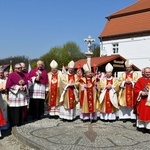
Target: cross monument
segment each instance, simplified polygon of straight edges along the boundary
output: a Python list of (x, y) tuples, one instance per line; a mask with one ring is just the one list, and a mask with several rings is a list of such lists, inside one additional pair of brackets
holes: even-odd
[(91, 52), (91, 43), (96, 41), (95, 40), (94, 38), (93, 40), (89, 34), (88, 38), (86, 38), (85, 37), (84, 42), (87, 42), (87, 52), (85, 52), (85, 54), (87, 58), (87, 63), (91, 69), (91, 57), (93, 54), (93, 52)]

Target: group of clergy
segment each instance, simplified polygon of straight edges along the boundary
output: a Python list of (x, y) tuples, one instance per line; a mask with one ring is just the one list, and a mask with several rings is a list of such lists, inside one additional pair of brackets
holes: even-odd
[[(146, 129), (150, 130), (150, 96), (149, 92), (150, 78), (150, 69), (148, 66), (142, 70), (142, 76), (140, 77), (139, 73), (133, 71), (133, 63), (129, 60), (125, 61), (126, 71), (117, 78), (113, 76), (113, 67), (109, 62), (105, 67), (105, 75), (101, 76), (97, 76), (91, 71), (91, 67), (87, 64), (85, 64), (75, 72), (75, 62), (71, 60), (68, 64), (67, 71), (60, 71), (58, 68), (58, 64), (54, 59), (50, 63), (51, 72), (47, 72), (44, 67), (44, 64), (40, 59), (37, 63), (37, 67), (32, 69), (28, 74), (24, 63), (20, 63), (16, 64), (14, 72), (10, 73), (8, 77), (4, 79), (4, 75), (0, 76), (0, 125), (1, 127), (5, 126), (9, 123), (11, 127), (16, 126), (22, 125), (23, 121), (27, 120), (29, 115), (34, 121), (40, 119), (44, 113), (45, 103), (48, 105), (48, 114), (52, 117), (58, 116), (57, 117), (63, 120), (73, 120), (78, 116), (77, 110), (79, 111), (79, 115), (81, 120), (86, 121), (95, 121), (99, 118), (103, 120), (113, 121), (119, 118), (119, 120), (128, 120), (126, 119), (136, 120), (136, 124), (137, 128)], [(8, 112), (8, 116), (4, 114), (4, 110)], [(0, 72), (3, 72), (2, 68)], [(8, 110), (6, 109), (8, 104)], [(82, 71), (82, 67), (83, 69), (83, 74)]]
[[(130, 120), (137, 121), (137, 128), (150, 129), (150, 108), (147, 104), (149, 90), (148, 87), (148, 82), (143, 85), (144, 81), (139, 86), (140, 79), (146, 81), (150, 78), (148, 75), (147, 70), (150, 71), (148, 67), (144, 68), (142, 72), (142, 76), (137, 72), (133, 72), (133, 63), (129, 60), (125, 61), (126, 71), (117, 78), (113, 77), (113, 67), (109, 62), (105, 68), (105, 75), (99, 75), (99, 79), (91, 70), (91, 68), (87, 63), (82, 66), (84, 73), (82, 74), (81, 68), (75, 72), (75, 65), (74, 61), (69, 62), (68, 67), (68, 71), (64, 73), (58, 70), (58, 64), (54, 59), (50, 64), (51, 70), (48, 74), (48, 81), (49, 85), (48, 90), (49, 95), (48, 100), (48, 111), (50, 116), (57, 116), (64, 120), (72, 120), (76, 118), (78, 114), (76, 110), (79, 110), (79, 115), (81, 120), (86, 121), (86, 120), (95, 121), (99, 118), (102, 120), (106, 120), (113, 121), (119, 118), (119, 120)], [(147, 91), (143, 94), (143, 90), (145, 90), (145, 87)]]

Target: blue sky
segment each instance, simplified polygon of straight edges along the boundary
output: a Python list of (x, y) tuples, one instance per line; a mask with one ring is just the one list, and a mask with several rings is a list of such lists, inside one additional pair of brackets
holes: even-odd
[(105, 17), (119, 10), (132, 4), (138, 0), (0, 0), (0, 53), (1, 51), (0, 59), (6, 58), (12, 56), (25, 56), (31, 58), (29, 59), (38, 58), (47, 53), (52, 47), (59, 46), (63, 46), (66, 42), (71, 41), (75, 42), (80, 47), (82, 52), (87, 51), (87, 45), (84, 41), (84, 38), (87, 38), (89, 34), (90, 36), (96, 40), (95, 43), (99, 45), (99, 41), (98, 37), (102, 31), (105, 25), (106, 21)]

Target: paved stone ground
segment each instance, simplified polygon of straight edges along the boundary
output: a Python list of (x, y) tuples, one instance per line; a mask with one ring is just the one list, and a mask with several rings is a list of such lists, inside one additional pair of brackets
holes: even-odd
[(13, 128), (13, 133), (17, 139), (18, 139), (26, 145), (30, 146), (30, 148), (44, 150), (142, 150), (150, 150), (150, 133), (143, 133), (136, 130), (133, 123), (129, 122), (123, 123), (122, 121), (110, 122), (103, 122), (99, 120), (95, 123), (88, 122), (84, 123), (79, 119), (72, 122), (64, 122), (59, 119), (53, 119), (45, 118), (34, 122), (30, 122), (20, 127)]
[(11, 135), (11, 130), (7, 130), (6, 132), (6, 130), (2, 132), (3, 137), (0, 138), (0, 150), (33, 150), (35, 149), (28, 146), (28, 145), (24, 143), (19, 140), (12, 134)]

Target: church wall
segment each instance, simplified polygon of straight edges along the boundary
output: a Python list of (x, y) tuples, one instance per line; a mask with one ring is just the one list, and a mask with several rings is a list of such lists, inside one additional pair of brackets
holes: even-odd
[[(132, 60), (132, 61), (134, 64), (135, 65), (141, 69), (148, 66), (150, 67), (150, 36), (143, 36), (145, 37), (130, 38), (126, 39), (122, 39), (107, 41), (102, 41), (104, 42), (100, 43), (101, 49), (101, 55), (103, 55), (107, 54), (107, 56), (114, 54), (113, 52), (113, 48), (118, 48), (118, 53), (115, 54), (119, 54), (125, 58), (128, 59)], [(113, 45), (118, 44), (118, 47)]]

